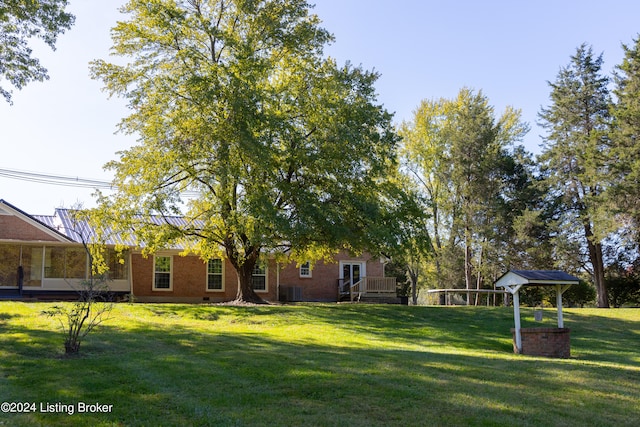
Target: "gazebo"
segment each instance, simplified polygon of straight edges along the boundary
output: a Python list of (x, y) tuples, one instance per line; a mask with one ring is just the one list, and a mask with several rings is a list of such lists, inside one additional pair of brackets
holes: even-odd
[[(579, 283), (579, 279), (562, 271), (552, 270), (510, 270), (495, 282), (495, 287), (502, 287), (513, 296), (514, 318), (515, 327), (512, 331), (514, 342), (514, 352), (520, 354), (537, 355), (542, 356), (566, 358), (570, 357), (570, 329), (564, 327), (562, 308), (562, 294), (572, 285)], [(555, 287), (556, 291), (557, 320), (558, 328), (521, 328), (519, 290), (524, 286), (532, 286)]]

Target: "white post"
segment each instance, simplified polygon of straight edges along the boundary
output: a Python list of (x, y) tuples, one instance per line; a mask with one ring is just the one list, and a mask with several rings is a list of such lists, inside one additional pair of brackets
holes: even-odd
[(520, 354), (522, 353), (521, 326), (520, 318), (519, 295), (519, 286), (513, 294), (514, 314), (515, 329), (515, 333), (517, 353)]
[(564, 328), (563, 316), (562, 309), (562, 285), (558, 284), (556, 286), (556, 296), (557, 314), (557, 318), (558, 328)]
[(276, 264), (276, 301), (279, 301), (280, 296), (279, 291), (280, 293), (280, 264), (278, 261)]

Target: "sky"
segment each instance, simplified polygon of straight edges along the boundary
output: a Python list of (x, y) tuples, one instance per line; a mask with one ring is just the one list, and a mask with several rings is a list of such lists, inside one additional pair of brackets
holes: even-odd
[[(379, 102), (393, 113), (395, 123), (411, 120), (415, 109), (423, 99), (454, 98), (462, 87), (484, 92), (498, 117), (508, 105), (522, 110), (522, 117), (532, 128), (523, 141), (527, 151), (538, 154), (544, 132), (536, 123), (539, 110), (549, 105), (549, 81), (554, 81), (561, 68), (567, 66), (579, 45), (585, 42), (604, 58), (603, 73), (610, 74), (623, 58), (622, 43), (631, 45), (640, 33), (640, 3), (636, 0), (610, 0), (606, 2), (591, 0), (543, 0), (529, 1), (507, 0), (316, 0), (314, 11), (337, 40), (324, 51), (342, 64), (346, 61), (380, 73), (376, 86)], [(123, 0), (71, 0), (69, 11), (77, 16), (75, 26), (59, 38), (55, 52), (39, 42), (32, 43), (35, 55), (49, 71), (50, 79), (42, 83), (35, 82), (20, 91), (14, 89), (12, 106), (0, 99), (0, 198), (31, 214), (52, 214), (55, 207), (94, 206), (93, 189), (30, 182), (4, 177), (1, 171), (14, 170), (73, 178), (111, 181), (111, 173), (102, 169), (105, 163), (118, 159), (117, 152), (137, 144), (136, 136), (116, 133), (118, 122), (129, 114), (124, 100), (108, 97), (101, 89), (101, 82), (89, 79), (88, 64), (93, 59), (109, 59), (110, 37), (109, 31), (122, 16), (117, 10)]]

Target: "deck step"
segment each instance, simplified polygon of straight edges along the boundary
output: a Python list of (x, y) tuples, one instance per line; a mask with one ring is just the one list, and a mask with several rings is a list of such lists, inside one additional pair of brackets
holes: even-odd
[(401, 298), (394, 296), (365, 296), (360, 297), (360, 303), (377, 304), (401, 304)]

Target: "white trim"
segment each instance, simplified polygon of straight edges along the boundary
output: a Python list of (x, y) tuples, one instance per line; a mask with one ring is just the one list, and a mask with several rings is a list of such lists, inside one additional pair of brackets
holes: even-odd
[[(225, 260), (221, 258), (215, 258), (213, 259), (209, 259), (205, 264), (206, 275), (205, 288), (205, 292), (225, 292), (225, 271), (226, 273), (225, 266)], [(210, 261), (215, 259), (219, 259), (221, 262), (221, 289), (209, 289), (209, 272), (208, 265)]]
[(128, 283), (130, 295), (130, 302), (134, 302), (133, 297), (135, 297), (134, 290), (133, 282), (134, 278), (133, 273), (133, 248), (130, 248), (128, 252), (129, 261), (128, 262), (129, 275), (128, 276)]
[[(269, 273), (268, 260), (264, 265), (265, 289), (257, 289), (253, 288), (253, 280), (252, 283), (252, 287), (255, 293), (268, 293), (269, 287)], [(256, 267), (260, 267), (257, 264)], [(253, 278), (253, 273), (252, 276)]]
[(278, 300), (279, 302), (280, 296), (280, 263), (276, 263), (276, 300)]
[[(312, 273), (311, 262), (309, 261), (304, 262), (306, 263), (300, 264), (300, 265), (298, 269), (299, 273), (299, 278), (312, 278)], [(307, 269), (307, 273), (303, 273), (303, 267)]]
[(360, 266), (360, 278), (362, 278), (366, 277), (366, 261), (358, 260), (341, 260), (339, 263), (339, 279), (344, 279), (344, 264), (359, 264)]
[[(173, 256), (166, 254), (155, 254), (153, 260), (153, 269), (152, 274), (153, 272), (152, 283), (152, 291), (173, 291)], [(160, 257), (163, 258), (169, 258), (170, 262), (169, 267), (169, 288), (160, 288), (156, 287), (156, 259)]]

